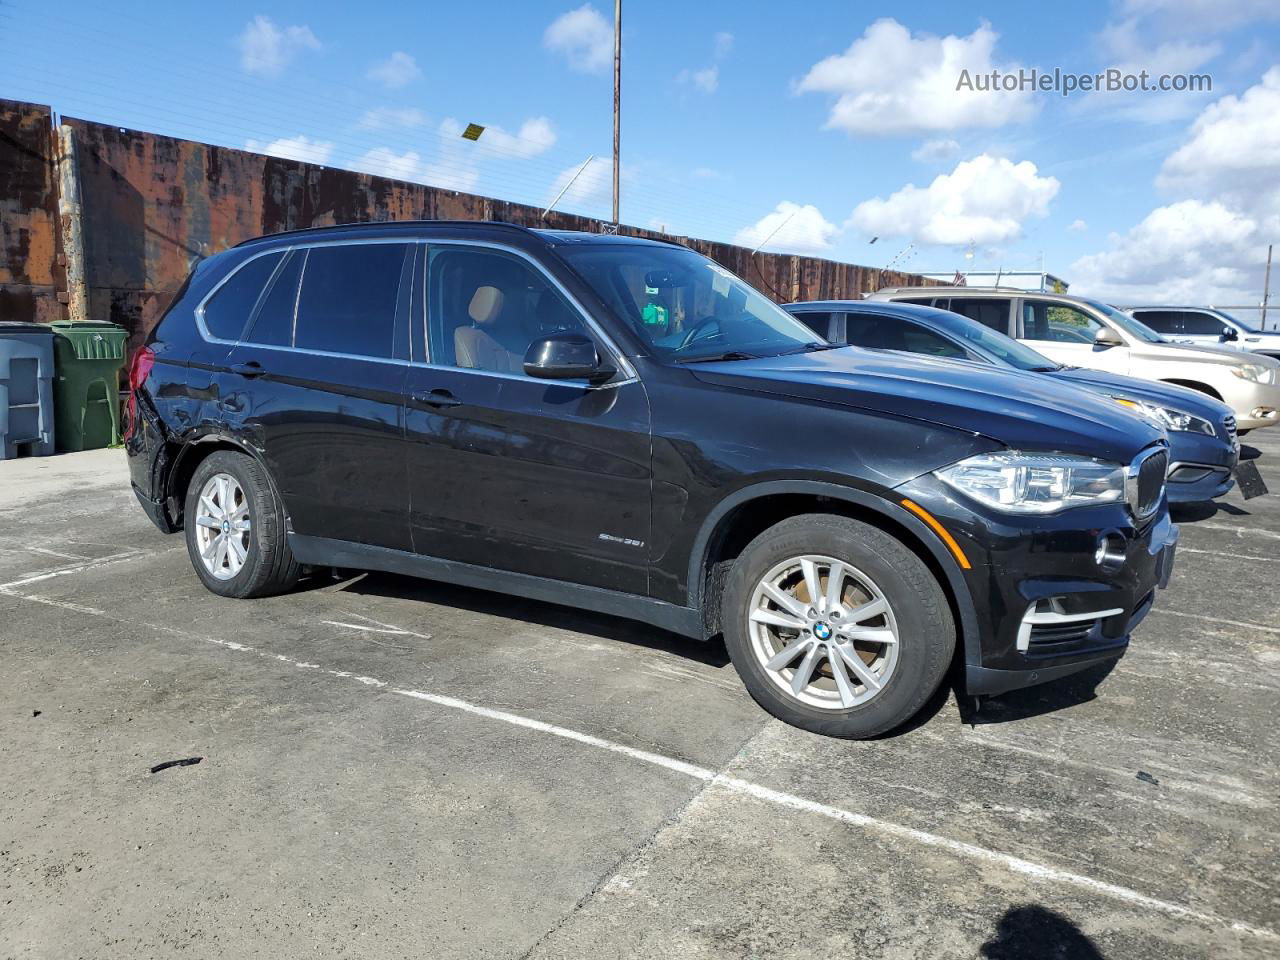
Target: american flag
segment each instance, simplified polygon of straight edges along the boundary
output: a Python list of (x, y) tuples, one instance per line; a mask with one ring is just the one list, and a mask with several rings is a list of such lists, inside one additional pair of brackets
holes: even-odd
[(964, 274), (957, 270), (954, 277), (953, 282), (953, 286), (967, 286), (967, 281), (966, 277)]

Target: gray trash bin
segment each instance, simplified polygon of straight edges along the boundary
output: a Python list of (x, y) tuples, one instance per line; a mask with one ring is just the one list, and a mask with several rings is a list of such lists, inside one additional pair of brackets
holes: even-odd
[(54, 373), (53, 330), (45, 324), (0, 321), (0, 460), (26, 455), (43, 456), (54, 454), (54, 418), (52, 385)]

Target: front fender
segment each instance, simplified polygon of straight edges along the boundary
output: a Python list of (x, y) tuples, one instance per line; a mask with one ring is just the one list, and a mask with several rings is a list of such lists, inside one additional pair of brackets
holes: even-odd
[(850, 504), (872, 512), (909, 532), (936, 563), (945, 576), (949, 594), (953, 597), (959, 617), (959, 626), (966, 662), (977, 663), (981, 659), (978, 619), (969, 587), (955, 558), (932, 530), (920, 519), (898, 503), (871, 493), (834, 483), (809, 480), (777, 480), (756, 483), (737, 490), (720, 501), (708, 514), (695, 537), (688, 574), (690, 606), (704, 613), (704, 572), (716, 530), (731, 511), (751, 501), (778, 495), (799, 495), (820, 496)]

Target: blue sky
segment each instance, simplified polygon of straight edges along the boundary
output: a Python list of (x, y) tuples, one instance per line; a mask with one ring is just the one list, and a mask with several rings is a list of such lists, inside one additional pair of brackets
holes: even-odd
[[(750, 3), (626, 1), (624, 14), (623, 221), (753, 245), (785, 221), (766, 246), (879, 266), (893, 260), (909, 269), (1036, 268), (1041, 261), (1080, 290), (1121, 299), (1257, 302), (1266, 242), (1280, 242), (1280, 3), (1251, 0), (1102, 0), (1063, 7), (1025, 3)], [(546, 202), (590, 153), (598, 156), (560, 204), (567, 210), (608, 216), (611, 137), (611, 4), (575, 2), (360, 4), (272, 2), (205, 4), (0, 0), (0, 96), (46, 102), (65, 114), (536, 203)], [(1135, 71), (1209, 73), (1212, 93), (1088, 94), (956, 92), (958, 72), (1022, 67), (1090, 74), (1112, 65)], [(469, 120), (490, 126), (476, 145), (457, 136)]]

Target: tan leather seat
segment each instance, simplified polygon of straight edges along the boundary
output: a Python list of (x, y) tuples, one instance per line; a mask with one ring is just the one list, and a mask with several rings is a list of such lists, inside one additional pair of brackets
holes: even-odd
[(494, 336), (485, 329), (494, 327), (502, 311), (505, 296), (498, 288), (488, 285), (477, 287), (467, 310), (474, 326), (456, 328), (454, 333), (455, 362), (460, 367), (510, 373), (523, 371), (523, 356), (517, 357), (504, 348)]

